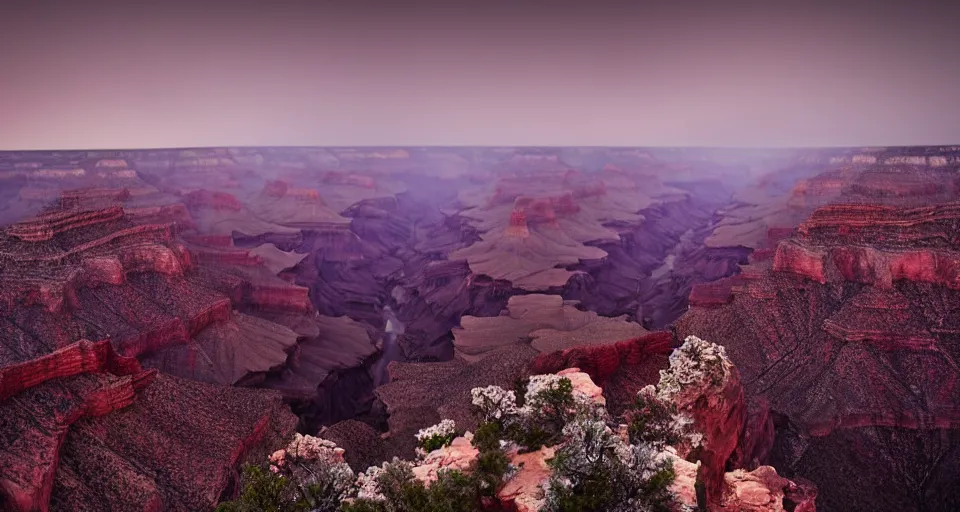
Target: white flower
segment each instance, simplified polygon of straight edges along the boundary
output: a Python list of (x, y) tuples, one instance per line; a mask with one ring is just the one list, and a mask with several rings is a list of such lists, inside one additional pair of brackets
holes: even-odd
[(660, 371), (659, 394), (660, 399), (669, 400), (686, 388), (693, 385), (700, 386), (709, 381), (720, 382), (725, 377), (727, 370), (724, 364), (726, 354), (723, 346), (711, 343), (694, 336), (688, 336), (680, 347), (672, 352), (669, 358), (669, 368)]
[(544, 374), (531, 376), (527, 385), (525, 400), (528, 401), (535, 398), (540, 392), (556, 388), (563, 379), (570, 380), (565, 377), (554, 374)]
[(415, 438), (420, 442), (435, 436), (439, 436), (443, 437), (455, 434), (456, 425), (454, 421), (449, 419), (444, 419), (438, 424), (418, 431)]
[(498, 386), (489, 386), (481, 388), (473, 388), (471, 391), (473, 405), (478, 408), (485, 421), (489, 421), (506, 419), (519, 413), (516, 403), (516, 397), (514, 392), (505, 390)]
[(303, 435), (296, 433), (293, 439), (285, 449), (286, 455), (288, 457), (310, 461), (316, 461), (320, 460), (334, 462), (342, 462), (343, 450), (334, 443), (330, 441), (308, 435)]
[[(379, 492), (379, 484), (377, 480), (384, 468), (377, 466), (371, 466), (363, 473), (359, 474), (355, 485), (358, 487), (357, 498), (362, 499), (383, 502), (386, 498)], [(385, 461), (384, 465), (388, 464)]]

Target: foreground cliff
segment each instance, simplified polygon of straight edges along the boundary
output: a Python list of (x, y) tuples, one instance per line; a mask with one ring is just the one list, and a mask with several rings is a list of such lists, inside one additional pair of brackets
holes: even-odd
[[(345, 462), (346, 452), (331, 442), (299, 436), (286, 448), (270, 457), (269, 471), (291, 480), (276, 480), (280, 486), (291, 485), (292, 494), (277, 494), (279, 507), (288, 500), (307, 500), (316, 510), (373, 511), (482, 510), (551, 511), (704, 510), (727, 511), (814, 511), (815, 490), (810, 484), (782, 479), (772, 467), (762, 466), (752, 471), (726, 471), (745, 418), (744, 397), (738, 374), (721, 347), (691, 336), (671, 355), (669, 367), (661, 372), (658, 386), (648, 386), (636, 395), (635, 403), (621, 419), (609, 415), (603, 393), (586, 374), (573, 367), (556, 373), (531, 376), (521, 397), (497, 385), (471, 389), (472, 407), (480, 422), (475, 432), (459, 436), (456, 422), (446, 419), (417, 433), (418, 455), (412, 463), (397, 459), (372, 466), (350, 483), (353, 472)], [(248, 469), (245, 488), (237, 501), (221, 505), (222, 510), (239, 510), (255, 496), (253, 484), (270, 474)]]

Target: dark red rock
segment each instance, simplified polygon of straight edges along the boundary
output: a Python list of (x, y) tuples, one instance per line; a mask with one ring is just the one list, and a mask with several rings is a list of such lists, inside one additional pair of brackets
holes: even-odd
[[(236, 468), (248, 452), (260, 446), (280, 446), (293, 429), (296, 420), (273, 393), (208, 385), (161, 375), (144, 390), (131, 407), (110, 415), (82, 422), (68, 436), (67, 445), (70, 458), (63, 461), (77, 479), (71, 479), (69, 473), (59, 474), (53, 494), (52, 508), (66, 510), (84, 504), (91, 506), (103, 502), (102, 485), (125, 493), (113, 505), (150, 502), (159, 499), (164, 510), (210, 510), (236, 477)], [(112, 460), (117, 464), (96, 475), (90, 475), (81, 469), (99, 459), (104, 448), (120, 457)], [(149, 485), (125, 489), (126, 482), (145, 480)], [(156, 493), (138, 494), (144, 490), (156, 489)]]
[(620, 414), (632, 403), (637, 392), (646, 385), (655, 384), (659, 381), (659, 371), (667, 367), (667, 358), (674, 345), (673, 335), (669, 332), (654, 332), (636, 338), (613, 343), (584, 347), (576, 347), (557, 352), (539, 354), (530, 365), (530, 374), (554, 373), (567, 368), (578, 368), (589, 375), (593, 381), (603, 388), (609, 410), (614, 414)]

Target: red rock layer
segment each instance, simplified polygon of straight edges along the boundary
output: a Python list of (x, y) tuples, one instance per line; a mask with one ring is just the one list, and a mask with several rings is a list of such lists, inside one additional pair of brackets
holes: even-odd
[(60, 381), (50, 381), (23, 392), (16, 399), (0, 402), (1, 416), (0, 426), (6, 434), (0, 444), (0, 492), (11, 510), (47, 510), (60, 457), (60, 448), (71, 425), (84, 416), (102, 416), (130, 405), (134, 399), (135, 392), (150, 383), (155, 372), (142, 372), (134, 375), (120, 377), (83, 375)]
[[(0, 450), (0, 501), (10, 510), (78, 510), (127, 509), (203, 510), (212, 508), (235, 477), (235, 469), (248, 449), (280, 442), (279, 437), (291, 431), (296, 421), (276, 395), (250, 390), (219, 388), (155, 375), (157, 370), (143, 371), (135, 356), (150, 360), (160, 354), (201, 345), (207, 350), (200, 358), (229, 384), (282, 366), (299, 338), (295, 332), (271, 321), (234, 313), (233, 306), (248, 305), (256, 308), (309, 311), (307, 291), (272, 276), (256, 256), (252, 265), (208, 267), (176, 238), (180, 223), (150, 224), (151, 217), (177, 214), (176, 208), (128, 215), (122, 205), (90, 210), (53, 211), (9, 229), (0, 239), (3, 320), (0, 324)], [(69, 201), (126, 200), (126, 194), (73, 194)], [(178, 371), (207, 367), (195, 361), (176, 360)], [(108, 463), (110, 468), (89, 472), (90, 465)]]
[(657, 383), (659, 379), (659, 370), (667, 367), (667, 357), (672, 350), (674, 343), (673, 334), (661, 331), (647, 334), (636, 338), (613, 343), (584, 347), (576, 347), (556, 352), (539, 354), (530, 365), (531, 374), (555, 373), (567, 368), (579, 368), (590, 376), (604, 391), (609, 410), (615, 414), (622, 413), (625, 408), (632, 403), (637, 392), (644, 386)]
[(116, 353), (108, 340), (94, 342), (82, 340), (48, 354), (24, 362), (11, 364), (0, 367), (0, 400), (5, 400), (41, 383), (54, 379), (70, 377), (83, 373), (112, 373), (116, 375), (131, 375), (140, 371), (140, 366), (135, 358), (122, 356)]
[[(909, 280), (933, 283), (955, 289), (960, 289), (960, 243), (955, 226), (960, 220), (960, 208), (955, 203), (921, 208), (900, 209), (876, 206), (834, 206), (819, 210), (800, 226), (798, 238), (779, 243), (774, 260), (774, 269), (804, 276), (821, 283), (840, 280), (864, 283), (888, 289), (898, 280)], [(844, 245), (844, 240), (858, 240), (858, 245)]]
[[(960, 352), (960, 331), (954, 319), (960, 311), (960, 297), (951, 255), (959, 249), (938, 222), (953, 222), (953, 205), (924, 208), (829, 207), (814, 215), (795, 236), (780, 243), (771, 266), (760, 265), (738, 284), (728, 279), (729, 295), (718, 301), (700, 301), (676, 324), (679, 335), (708, 333), (716, 343), (723, 344), (742, 374), (749, 395), (765, 397), (778, 418), (787, 418), (791, 429), (774, 446), (778, 466), (812, 467), (804, 446), (815, 451), (838, 435), (858, 444), (887, 428), (910, 429), (919, 440), (936, 429), (944, 434), (960, 428), (960, 380), (956, 362)], [(829, 508), (858, 509), (856, 504), (894, 502), (906, 498), (907, 489), (888, 489), (870, 496), (837, 483), (841, 475), (820, 465), (801, 475), (815, 481)], [(913, 453), (912, 444), (898, 448), (899, 458), (919, 457), (917, 466), (937, 480), (949, 468), (940, 466), (936, 458)], [(894, 471), (891, 461), (857, 468), (865, 474)], [(939, 510), (940, 498), (919, 496), (913, 499)], [(853, 457), (852, 451), (836, 447), (830, 457), (838, 459)], [(851, 228), (842, 227), (849, 219)]]
[[(156, 507), (160, 510), (183, 511), (211, 510), (235, 479), (238, 465), (251, 450), (265, 451), (283, 444), (295, 426), (296, 420), (274, 393), (216, 386), (159, 375), (153, 384), (143, 390), (130, 407), (106, 416), (82, 420), (69, 433), (63, 447), (63, 459), (53, 487), (51, 506), (53, 510), (101, 509), (111, 507), (127, 510)], [(96, 463), (102, 469), (93, 473), (85, 469)]]

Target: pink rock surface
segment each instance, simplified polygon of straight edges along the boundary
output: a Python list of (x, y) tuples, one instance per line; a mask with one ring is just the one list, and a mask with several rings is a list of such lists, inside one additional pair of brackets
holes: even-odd
[(428, 484), (436, 480), (438, 471), (442, 469), (466, 471), (480, 452), (471, 445), (472, 435), (468, 433), (464, 436), (455, 438), (450, 445), (435, 450), (426, 455), (423, 460), (413, 467), (415, 477)]
[(516, 512), (537, 512), (542, 504), (542, 491), (544, 484), (550, 479), (551, 471), (547, 463), (554, 455), (555, 447), (543, 447), (538, 451), (522, 454), (514, 452), (508, 453), (509, 462), (519, 469), (497, 494), (502, 504), (510, 510), (516, 510)]

